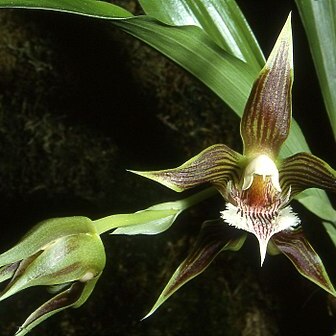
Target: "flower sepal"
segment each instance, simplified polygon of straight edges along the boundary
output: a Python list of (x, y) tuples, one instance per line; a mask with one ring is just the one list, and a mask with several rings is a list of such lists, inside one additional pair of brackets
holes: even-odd
[(221, 220), (204, 221), (199, 235), (193, 247), (187, 257), (176, 270), (165, 287), (152, 308), (144, 318), (145, 319), (151, 315), (173, 294), (186, 283), (204, 271), (212, 262), (219, 253), (223, 251), (238, 251), (244, 243), (246, 238), (246, 234), (223, 225)]
[(336, 296), (336, 290), (329, 277), (322, 260), (313, 247), (305, 237), (302, 227), (298, 226), (297, 228), (285, 230), (274, 235), (270, 241), (271, 249), (272, 251), (278, 250), (288, 258), (292, 263), (300, 274), (334, 296)]
[(207, 148), (178, 167), (164, 170), (143, 172), (130, 170), (131, 172), (155, 181), (175, 191), (180, 192), (204, 184), (209, 183), (214, 185), (221, 190), (219, 192), (224, 192), (226, 183), (230, 180), (236, 180), (240, 170), (242, 155), (227, 146), (223, 144), (217, 144)]

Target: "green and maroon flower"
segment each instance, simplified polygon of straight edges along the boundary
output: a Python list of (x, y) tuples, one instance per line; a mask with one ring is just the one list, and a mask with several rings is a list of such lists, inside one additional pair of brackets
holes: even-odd
[(290, 15), (265, 65), (254, 84), (245, 108), (241, 123), (241, 132), (244, 148), (243, 155), (223, 144), (216, 144), (206, 149), (177, 168), (165, 170), (135, 173), (156, 181), (178, 192), (207, 183), (214, 185), (224, 198), (226, 203), (225, 207), (220, 213), (221, 220), (204, 224), (199, 238), (193, 251), (177, 270), (158, 300), (150, 314), (174, 292), (186, 282), (204, 270), (219, 252), (226, 249), (238, 250), (245, 240), (246, 232), (252, 233), (258, 240), (260, 248), (261, 265), (265, 259), (266, 251), (280, 251), (292, 261), (300, 273), (335, 296), (336, 292), (328, 277), (321, 260), (304, 236), (298, 216), (289, 204), (293, 198), (305, 189), (314, 187), (336, 192), (336, 172), (324, 161), (309, 153), (302, 152), (284, 159), (279, 159), (279, 150), (289, 134), (291, 118), (291, 91), (293, 80), (293, 59), (291, 21)]

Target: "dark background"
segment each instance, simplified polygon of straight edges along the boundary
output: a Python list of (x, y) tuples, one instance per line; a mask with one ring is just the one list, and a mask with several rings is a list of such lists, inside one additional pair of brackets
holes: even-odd
[[(224, 143), (240, 151), (239, 119), (225, 107), (219, 99), (195, 79), (159, 54), (105, 22), (63, 14), (17, 10), (0, 10), (0, 16), (0, 179), (0, 195), (2, 215), (1, 252), (11, 247), (27, 230), (40, 220), (53, 217), (83, 215), (95, 219), (109, 214), (131, 212), (165, 201), (183, 197), (157, 184), (127, 173), (126, 169), (150, 170), (175, 166), (213, 143)], [(219, 197), (208, 201), (180, 216), (170, 230), (158, 236), (103, 236), (107, 254), (106, 268), (93, 293), (85, 305), (78, 309), (69, 309), (54, 316), (33, 330), (32, 335), (158, 335), (332, 335), (336, 330), (332, 299), (318, 287), (301, 277), (284, 257), (267, 257), (264, 266), (260, 269), (257, 242), (251, 236), (239, 253), (221, 253), (208, 270), (182, 288), (151, 317), (141, 322), (175, 269), (184, 258), (205, 219), (216, 218), (224, 203)], [(293, 90), (293, 113), (303, 130), (312, 151), (335, 167), (335, 145), (328, 122), (304, 32), (293, 1), (242, 1), (238, 1), (264, 51), (267, 56), (288, 14), (292, 9), (295, 51), (295, 80)], [(1, 303), (0, 335), (12, 335), (26, 317), (50, 297), (43, 287), (27, 289)], [(318, 247), (331, 264), (334, 255), (318, 220), (294, 203)], [(134, 0), (117, 2), (136, 13), (140, 9)]]

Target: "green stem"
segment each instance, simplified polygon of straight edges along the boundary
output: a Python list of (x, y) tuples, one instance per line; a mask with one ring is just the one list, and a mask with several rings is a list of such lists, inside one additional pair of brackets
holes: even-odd
[(179, 213), (191, 207), (216, 194), (217, 192), (215, 188), (211, 187), (197, 193), (191, 196), (184, 199), (172, 202), (168, 202), (155, 205), (143, 210), (134, 213), (128, 214), (118, 214), (109, 216), (99, 219), (93, 221), (97, 231), (100, 235), (115, 228), (133, 225), (141, 225), (156, 219), (159, 217), (163, 217), (177, 213)]
[(213, 187), (210, 187), (184, 199), (177, 201), (173, 203), (180, 204), (181, 210), (185, 210), (190, 207), (195, 205), (213, 196), (219, 192)]

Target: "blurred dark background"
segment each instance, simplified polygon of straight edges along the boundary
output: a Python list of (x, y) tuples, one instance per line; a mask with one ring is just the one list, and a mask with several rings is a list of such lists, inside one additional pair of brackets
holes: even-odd
[[(125, 169), (149, 170), (176, 166), (206, 147), (216, 143), (224, 143), (240, 151), (239, 119), (225, 107), (221, 101), (197, 80), (155, 51), (105, 22), (63, 14), (18, 10), (0, 10), (0, 179), (0, 195), (2, 214), (1, 251), (8, 249), (29, 229), (40, 220), (53, 217), (84, 215), (93, 219), (116, 213), (134, 212), (154, 204), (183, 197), (159, 185), (129, 173)], [(61, 336), (116, 335), (332, 335), (336, 330), (332, 299), (323, 291), (300, 276), (284, 257), (268, 257), (260, 270), (257, 242), (251, 237), (239, 253), (222, 253), (206, 271), (181, 289), (150, 318), (140, 322), (192, 245), (203, 221), (217, 217), (224, 202), (218, 197), (207, 201), (181, 216), (168, 231), (158, 236), (103, 236), (107, 254), (107, 266), (92, 295), (84, 306), (59, 313), (32, 331), (31, 335)], [(264, 52), (267, 56), (288, 14), (292, 9), (295, 51), (295, 80), (293, 90), (293, 113), (303, 130), (312, 151), (335, 167), (335, 148), (306, 39), (294, 1), (259, 1), (239, 0), (239, 4), (257, 37)], [(49, 297), (44, 288), (32, 288), (8, 299), (0, 305), (0, 334), (7, 335), (13, 334), (26, 317)], [(295, 208), (310, 226), (316, 241), (330, 263), (334, 253), (318, 220), (295, 203)], [(140, 9), (135, 0), (125, 0), (116, 2), (137, 14)]]

